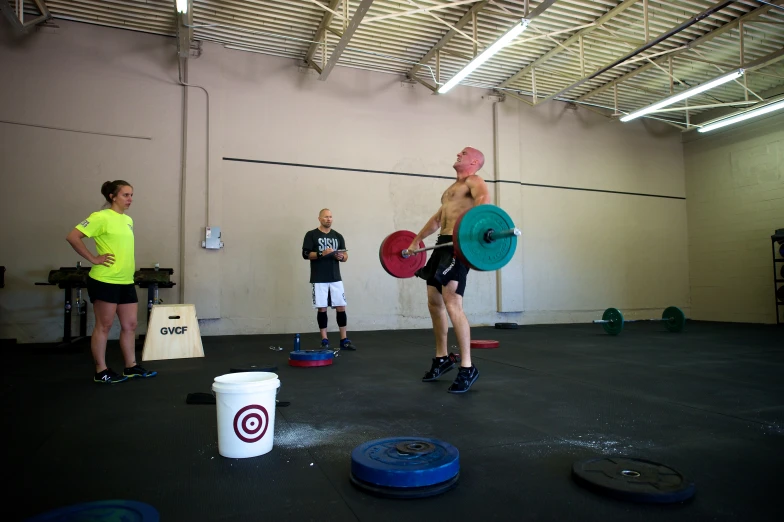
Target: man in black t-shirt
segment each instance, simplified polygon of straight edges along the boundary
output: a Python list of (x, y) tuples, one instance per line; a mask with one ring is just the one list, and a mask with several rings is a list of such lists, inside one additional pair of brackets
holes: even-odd
[(302, 257), (310, 262), (311, 271), (310, 280), (312, 287), (312, 306), (317, 309), (317, 320), (322, 338), (321, 345), (322, 349), (329, 349), (329, 342), (327, 334), (327, 327), (328, 323), (327, 310), (330, 306), (336, 310), (336, 317), (340, 332), (340, 350), (356, 350), (347, 336), (346, 327), (347, 323), (345, 294), (341, 278), (339, 263), (347, 261), (348, 257), (344, 238), (341, 234), (332, 229), (332, 215), (330, 209), (322, 209), (319, 214), (320, 226), (307, 232), (304, 238), (302, 250)]

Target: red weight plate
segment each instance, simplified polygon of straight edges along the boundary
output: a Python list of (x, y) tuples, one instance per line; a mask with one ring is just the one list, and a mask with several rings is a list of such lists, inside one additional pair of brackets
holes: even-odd
[(471, 348), (481, 349), (485, 349), (498, 348), (500, 343), (495, 340), (472, 340), (470, 343)]
[(314, 367), (332, 365), (333, 363), (333, 359), (315, 360), (293, 360), (289, 359), (289, 365), (296, 367)]
[[(424, 251), (410, 256), (405, 259), (402, 255), (402, 251), (409, 247), (411, 243), (416, 236), (414, 232), (403, 230), (392, 233), (386, 237), (382, 243), (379, 250), (379, 257), (381, 264), (385, 271), (394, 277), (399, 278), (409, 278), (414, 277), (416, 271), (424, 266), (426, 262), (426, 256)], [(424, 248), (424, 242), (420, 241), (419, 248)]]

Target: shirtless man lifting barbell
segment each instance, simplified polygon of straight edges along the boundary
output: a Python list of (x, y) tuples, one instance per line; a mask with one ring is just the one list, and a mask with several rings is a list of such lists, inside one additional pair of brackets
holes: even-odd
[[(415, 274), (426, 281), (429, 308), (436, 340), (436, 356), (433, 360), (431, 368), (423, 378), (424, 383), (434, 381), (444, 373), (454, 368), (456, 361), (449, 357), (447, 349), (448, 316), (452, 323), (460, 351), (460, 367), (456, 379), (448, 389), (449, 393), (465, 393), (478, 378), (478, 370), (472, 365), (470, 346), (470, 326), (463, 310), (463, 299), (469, 268), (456, 257), (453, 246), (445, 246), (434, 250), (426, 265)], [(442, 195), (440, 208), (428, 221), (408, 247), (408, 252), (417, 249), (423, 239), (440, 230), (436, 245), (451, 242), (453, 230), (459, 217), (472, 207), (489, 203), (489, 193), (486, 183), (477, 173), (484, 165), (484, 155), (478, 150), (467, 146), (459, 153), (453, 167), (458, 178)]]

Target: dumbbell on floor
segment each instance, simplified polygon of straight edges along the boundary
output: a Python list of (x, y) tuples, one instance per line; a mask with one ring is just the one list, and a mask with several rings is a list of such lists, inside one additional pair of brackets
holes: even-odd
[(651, 319), (625, 320), (621, 311), (615, 308), (609, 308), (604, 312), (601, 320), (594, 320), (592, 324), (601, 324), (606, 332), (611, 335), (617, 335), (621, 333), (625, 323), (630, 322), (653, 321), (660, 321), (664, 322), (665, 328), (671, 332), (680, 332), (684, 330), (686, 320), (685, 315), (678, 307), (670, 306), (663, 311), (661, 319)]

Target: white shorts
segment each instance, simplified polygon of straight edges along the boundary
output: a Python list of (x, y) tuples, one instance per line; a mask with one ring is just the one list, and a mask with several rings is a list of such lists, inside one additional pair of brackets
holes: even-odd
[(328, 283), (312, 283), (312, 300), (314, 308), (323, 308), (330, 307), (334, 308), (338, 306), (346, 306), (346, 300), (342, 281), (337, 281)]

